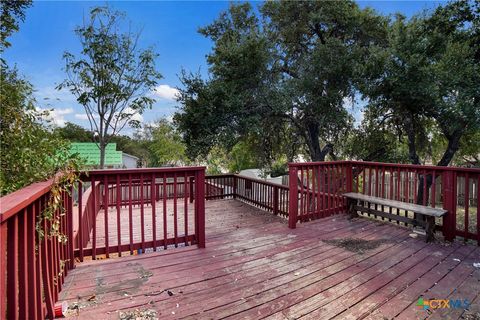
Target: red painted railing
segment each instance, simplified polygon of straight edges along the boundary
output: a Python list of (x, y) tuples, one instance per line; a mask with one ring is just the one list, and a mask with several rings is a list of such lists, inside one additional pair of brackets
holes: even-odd
[[(457, 236), (467, 239), (477, 240), (480, 245), (480, 205), (479, 201), (480, 169), (411, 165), (390, 164), (367, 162), (352, 162), (353, 184), (353, 191), (383, 198), (435, 207), (440, 207), (448, 210), (448, 214), (442, 219), (437, 219), (437, 228), (443, 231), (445, 239), (451, 241)], [(392, 213), (415, 218), (413, 213), (395, 211)]]
[[(54, 307), (66, 275), (74, 266), (73, 241), (69, 240), (73, 238), (73, 219), (72, 210), (73, 202), (68, 192), (62, 192), (61, 197), (66, 208), (63, 213), (57, 210), (56, 215), (60, 216), (59, 232), (67, 237), (67, 242), (60, 241), (59, 237), (49, 232), (51, 224), (49, 220), (40, 220), (40, 215), (46, 208), (50, 197), (51, 181), (36, 183), (1, 198), (0, 233), (0, 301), (0, 319), (43, 319), (47, 316), (52, 319)], [(37, 229), (45, 235), (40, 238)]]
[[(144, 253), (148, 250), (155, 251), (162, 246), (165, 250), (168, 245), (187, 245), (196, 244), (200, 247), (205, 247), (204, 222), (205, 180), (203, 167), (183, 167), (178, 168), (115, 170), (94, 170), (81, 178), (85, 181), (89, 180), (91, 185), (95, 184), (98, 191), (91, 194), (87, 201), (91, 201), (90, 212), (94, 212), (93, 205), (101, 210), (96, 210), (96, 218), (86, 227), (80, 223), (78, 232), (79, 236), (76, 242), (75, 256), (82, 261), (85, 256), (91, 256), (94, 260), (100, 255), (108, 259), (111, 255), (120, 256), (127, 251), (131, 254)], [(192, 205), (188, 200), (191, 180), (195, 183), (195, 199), (200, 199)], [(78, 208), (84, 208), (83, 199), (79, 198)], [(78, 214), (80, 218), (84, 214), (79, 210)], [(89, 234), (87, 242), (83, 237)]]
[[(205, 247), (204, 167), (120, 170), (96, 170), (82, 176), (78, 186), (78, 192), (71, 190), (62, 192), (63, 210), (59, 208), (56, 213), (59, 217), (59, 234), (50, 235), (51, 221), (40, 219), (50, 199), (51, 180), (34, 184), (1, 198), (0, 220), (0, 319), (42, 319), (54, 317), (54, 307), (68, 271), (75, 267), (75, 258), (82, 260), (87, 257), (95, 258), (99, 255), (121, 255), (125, 252), (143, 253), (148, 249), (154, 251), (161, 247), (196, 244), (200, 247)], [(191, 177), (195, 180), (195, 204), (189, 204), (186, 191)], [(76, 202), (72, 195), (78, 193)], [(154, 197), (145, 196), (153, 193)], [(135, 188), (138, 195), (133, 194)], [(139, 184), (145, 187), (134, 186)]]
[(293, 229), (298, 221), (303, 222), (345, 212), (346, 206), (346, 200), (342, 194), (351, 191), (351, 165), (347, 162), (336, 162), (300, 163), (290, 164), (289, 169), (290, 204), (289, 207), (289, 227)]
[(221, 175), (210, 175), (206, 177), (206, 199), (236, 199), (277, 215), (288, 217), (288, 201), (289, 191), (288, 186), (272, 183), (264, 180), (247, 177), (235, 174), (225, 174)]
[[(294, 229), (296, 223), (344, 212), (345, 208), (345, 200), (342, 193), (352, 191), (383, 198), (448, 209), (448, 213), (445, 217), (437, 220), (437, 228), (443, 231), (445, 239), (451, 241), (457, 236), (467, 239), (477, 240), (480, 246), (480, 169), (428, 166), (352, 161), (338, 161), (334, 162), (306, 163), (293, 163), (289, 165), (289, 185), (290, 189), (289, 226)], [(389, 212), (398, 215), (408, 215), (414, 218), (413, 213), (399, 211), (389, 208)]]

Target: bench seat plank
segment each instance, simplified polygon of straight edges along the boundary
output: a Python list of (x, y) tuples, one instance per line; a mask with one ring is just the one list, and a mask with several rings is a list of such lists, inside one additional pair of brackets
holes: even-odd
[(370, 196), (358, 193), (351, 193), (344, 193), (343, 196), (349, 198), (367, 202), (371, 203), (385, 206), (392, 207), (417, 213), (428, 216), (437, 217), (441, 217), (445, 215), (448, 211), (444, 209), (438, 208), (434, 208), (426, 206), (409, 203), (393, 200)]

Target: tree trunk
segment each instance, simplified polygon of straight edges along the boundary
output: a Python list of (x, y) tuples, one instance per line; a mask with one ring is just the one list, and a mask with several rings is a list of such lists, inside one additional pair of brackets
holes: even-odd
[(407, 135), (408, 139), (409, 157), (412, 164), (420, 165), (420, 160), (417, 153), (416, 148), (416, 134), (415, 136), (416, 130), (413, 115), (409, 114), (407, 115), (406, 115), (404, 119), (405, 119), (404, 125)]
[[(448, 166), (459, 148), (461, 138), (463, 134), (463, 130), (457, 130), (451, 135), (447, 137), (448, 141), (447, 149), (445, 151), (441, 159), (437, 164), (437, 166)], [(423, 204), (424, 181), (425, 179), (422, 175), (419, 178), (419, 183), (417, 191), (417, 204)], [(426, 190), (427, 194), (425, 195), (426, 201), (427, 205), (429, 201), (429, 191), (432, 184), (434, 183), (432, 174), (426, 174)], [(435, 199), (432, 200), (435, 201)]]
[(100, 169), (104, 169), (105, 163), (105, 153), (106, 145), (104, 141), (102, 141), (99, 143), (100, 153)]

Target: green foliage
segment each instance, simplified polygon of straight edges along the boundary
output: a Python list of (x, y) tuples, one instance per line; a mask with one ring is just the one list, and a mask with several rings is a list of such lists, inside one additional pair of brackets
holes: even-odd
[(66, 167), (76, 166), (75, 160), (68, 155), (68, 142), (53, 134), (48, 126), (48, 123), (42, 122), (46, 112), (38, 113), (34, 106), (35, 102), (32, 96), (32, 87), (30, 83), (21, 77), (15, 69), (11, 70), (3, 68), (1, 70), (0, 103), (1, 107), (0, 130), (1, 151), (0, 194), (6, 194), (19, 189), (34, 182), (48, 179)]
[(241, 141), (236, 144), (228, 154), (229, 161), (228, 162), (228, 168), (229, 172), (238, 172), (242, 170), (247, 169), (256, 168), (260, 166), (258, 159), (257, 154), (254, 149), (255, 146), (252, 143), (252, 141)]
[(78, 125), (70, 122), (66, 122), (64, 127), (56, 127), (54, 130), (54, 135), (58, 136), (62, 138), (71, 142), (93, 142), (93, 133)]
[[(480, 65), (479, 32), (477, 27), (479, 23), (479, 2), (454, 2), (436, 10), (431, 14), (416, 16), (409, 20), (398, 15), (389, 28), (388, 46), (378, 51), (371, 64), (366, 65), (370, 76), (364, 79), (363, 91), (370, 103), (368, 107), (387, 125), (397, 128), (406, 137), (410, 162), (417, 164), (434, 159), (438, 165), (448, 165), (460, 147), (463, 135), (473, 135), (480, 130)], [(442, 150), (438, 148), (442, 143), (435, 143), (434, 138), (437, 142), (446, 141)]]
[(78, 57), (69, 52), (64, 53), (66, 78), (57, 89), (68, 88), (84, 108), (89, 120), (91, 131), (98, 133), (98, 143), (101, 154), (101, 168), (104, 163), (105, 147), (126, 125), (139, 128), (140, 122), (134, 117), (150, 108), (155, 101), (148, 93), (153, 90), (161, 78), (161, 74), (155, 69), (155, 61), (158, 55), (150, 48), (143, 50), (137, 48), (139, 33), (135, 33), (130, 30), (124, 31), (126, 27), (122, 24), (124, 17), (124, 13), (115, 11), (108, 7), (95, 7), (90, 12), (89, 20), (83, 25), (74, 30), (81, 43), (82, 49)]
[(32, 5), (32, 0), (2, 0), (0, 10), (0, 53), (3, 53), (6, 48), (10, 47), (10, 44), (7, 39), (11, 34), (19, 30), (19, 21), (24, 21), (25, 17), (25, 10)]
[(150, 165), (154, 166), (179, 165), (185, 165), (187, 162), (187, 158), (185, 154), (185, 146), (180, 135), (174, 126), (166, 119), (160, 119), (146, 129), (149, 130), (150, 142), (146, 145), (151, 155), (151, 161)]
[[(268, 164), (280, 154), (292, 159), (298, 150), (306, 150), (312, 160), (323, 160), (333, 147), (352, 126), (352, 119), (345, 107), (345, 99), (354, 95), (356, 82), (362, 70), (361, 66), (368, 57), (370, 49), (385, 40), (385, 20), (370, 10), (362, 10), (353, 2), (318, 1), (314, 2), (267, 2), (259, 8), (263, 19), (257, 18), (249, 3), (233, 5), (214, 22), (199, 31), (214, 42), (214, 48), (207, 58), (210, 67), (211, 79), (203, 80), (197, 75), (182, 73), (183, 87), (180, 94), (181, 110), (175, 116), (175, 120), (184, 136), (189, 158), (204, 157), (213, 146), (218, 145), (229, 150), (240, 141), (247, 139), (255, 139), (262, 150), (256, 153), (262, 163)], [(293, 154), (289, 148), (295, 146)]]
[(269, 173), (271, 177), (276, 177), (286, 175), (288, 175), (288, 163), (286, 158), (281, 158), (273, 162), (270, 168)]

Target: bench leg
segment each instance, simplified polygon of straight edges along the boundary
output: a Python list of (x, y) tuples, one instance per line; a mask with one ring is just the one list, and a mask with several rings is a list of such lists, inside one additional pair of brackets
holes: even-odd
[(430, 216), (426, 216), (426, 242), (431, 242), (434, 240), (435, 222), (435, 218)]
[(356, 202), (356, 200), (351, 199), (347, 198), (348, 218), (349, 220), (357, 217), (357, 214), (354, 208), (354, 206)]

